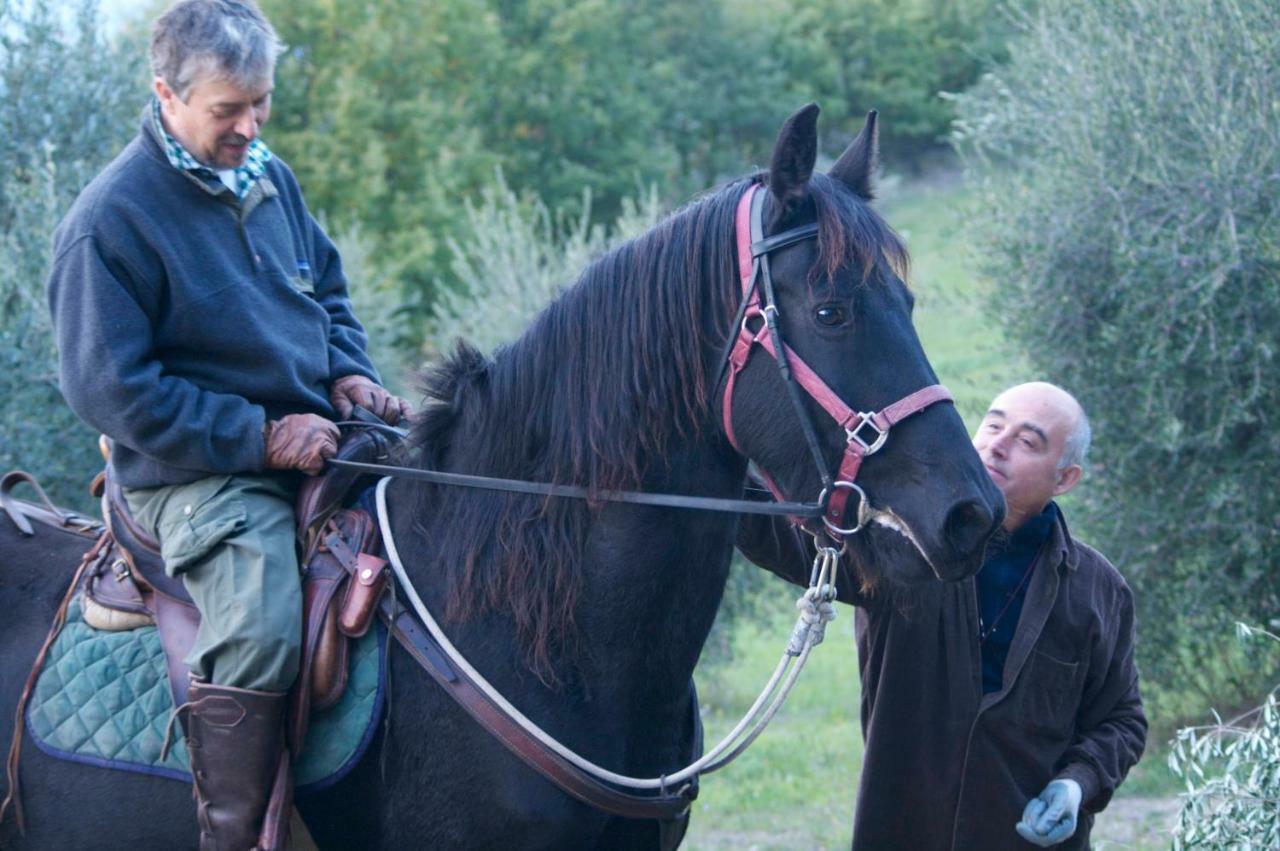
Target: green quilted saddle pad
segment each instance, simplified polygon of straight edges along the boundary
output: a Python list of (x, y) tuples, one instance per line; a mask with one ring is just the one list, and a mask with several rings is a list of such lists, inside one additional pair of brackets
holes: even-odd
[[(160, 756), (166, 729), (173, 707), (163, 652), (155, 626), (117, 632), (97, 631), (85, 623), (78, 597), (69, 606), (66, 623), (54, 641), (31, 698), (26, 715), (27, 730), (38, 747), (51, 756), (99, 766), (139, 772), (190, 781), (188, 755), (180, 724), (173, 725), (175, 742), (165, 760)], [(295, 782), (300, 794), (334, 784), (356, 764), (370, 743), (382, 710), (386, 650), (385, 631), (380, 623), (351, 645), (348, 686), (340, 702), (326, 711), (313, 713), (301, 757), (295, 761)]]

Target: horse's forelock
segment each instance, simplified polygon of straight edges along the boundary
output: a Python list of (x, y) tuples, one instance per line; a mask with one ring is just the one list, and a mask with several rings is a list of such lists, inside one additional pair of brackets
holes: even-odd
[(854, 263), (861, 266), (863, 279), (869, 279), (878, 263), (883, 261), (898, 278), (905, 282), (909, 279), (909, 256), (903, 241), (866, 200), (862, 199), (842, 184), (822, 174), (815, 174), (810, 183), (810, 191), (819, 224), (819, 238), (821, 256), (814, 272), (831, 277), (842, 267)]

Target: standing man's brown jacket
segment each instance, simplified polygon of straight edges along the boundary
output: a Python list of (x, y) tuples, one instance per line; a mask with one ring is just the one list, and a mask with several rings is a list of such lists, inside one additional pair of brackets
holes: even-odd
[[(978, 608), (974, 580), (928, 584), (865, 597), (846, 570), (841, 575), (841, 600), (856, 605), (856, 630), (862, 687), (861, 710), (865, 747), (852, 844), (861, 851), (993, 851), (1034, 848), (1013, 830), (1026, 804), (1052, 779), (1066, 776), (1080, 783), (1083, 801), (1078, 829), (1059, 849), (1088, 849), (1091, 824), (1143, 750), (1147, 728), (1134, 660), (1134, 609), (1131, 591), (1114, 567), (1096, 551), (1073, 540), (1060, 516), (1035, 565), (999, 691), (983, 697)], [(807, 583), (812, 553), (765, 521), (744, 521), (738, 545), (750, 559), (795, 583)]]

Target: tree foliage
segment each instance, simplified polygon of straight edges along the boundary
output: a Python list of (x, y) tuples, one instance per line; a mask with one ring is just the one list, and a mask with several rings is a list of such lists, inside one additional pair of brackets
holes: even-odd
[(1087, 523), (1096, 542), (1121, 565), (1137, 591), (1144, 676), (1172, 712), (1192, 708), (1172, 698), (1192, 692), (1197, 704), (1254, 698), (1269, 682), (1276, 663), (1226, 649), (1215, 626), (1224, 609), (1261, 622), (1280, 608), (1280, 489), (1280, 386), (1275, 379), (1280, 337), (1280, 70), (1280, 8), (1271, 0), (1046, 0), (1038, 13), (1022, 17), (1009, 62), (959, 99), (959, 143), (981, 184), (981, 200), (973, 218), (1006, 321), (1042, 374), (1076, 392), (1093, 418), (1097, 439)]
[(779, 122), (805, 99), (819, 99), (828, 110), (828, 139), (848, 138), (868, 108), (881, 108), (889, 142), (915, 154), (942, 138), (953, 107), (937, 95), (940, 89), (962, 88), (973, 80), (1002, 27), (988, 12), (994, 0), (818, 0), (795, 7), (770, 0), (742, 3), (714, 0), (446, 0), (425, 5), (407, 0), (385, 0), (352, 6), (331, 0), (263, 0), (264, 8), (291, 46), (279, 69), (270, 142), (297, 170), (309, 201), (340, 229), (357, 224), (375, 246), (375, 262), (425, 306), (442, 288), (456, 286), (448, 241), (460, 237), (463, 200), (476, 197), (500, 167), (515, 192), (536, 195), (552, 210), (580, 213), (583, 189), (591, 190), (593, 222), (612, 222), (637, 186), (661, 185), (666, 202), (675, 201), (764, 160)]
[(108, 43), (101, 35), (94, 2), (80, 2), (69, 21), (53, 4), (38, 0), (27, 4), (0, 3), (0, 437), (0, 471), (19, 467), (38, 473), (56, 499), (83, 507), (89, 502), (84, 486), (97, 465), (96, 435), (80, 423), (65, 405), (57, 388), (56, 355), (44, 293), (53, 228), (81, 188), (109, 161), (135, 130), (141, 102), (143, 47), (135, 41)]
[(499, 173), (494, 184), (484, 190), (478, 203), (467, 202), (464, 207), (465, 236), (450, 242), (453, 268), (461, 287), (442, 293), (433, 308), (427, 334), (428, 351), (435, 354), (448, 352), (458, 338), (488, 353), (514, 340), (531, 320), (566, 286), (572, 283), (590, 263), (616, 244), (634, 238), (655, 224), (661, 212), (655, 190), (650, 190), (641, 202), (623, 200), (623, 215), (609, 228), (592, 224), (590, 194), (585, 192), (580, 212), (573, 216), (553, 213), (539, 198), (520, 197)]
[[(1185, 780), (1186, 790), (1174, 834), (1174, 850), (1199, 849), (1206, 851), (1236, 851), (1240, 849), (1272, 849), (1280, 847), (1280, 701), (1274, 688), (1260, 706), (1228, 722), (1180, 729), (1168, 759), (1171, 769)], [(1280, 636), (1241, 623), (1236, 625), (1242, 642), (1258, 636), (1272, 642), (1270, 649), (1274, 655)]]
[(772, 0), (755, 7), (754, 19), (758, 29), (775, 29), (780, 35), (771, 49), (779, 54), (790, 89), (822, 102), (825, 126), (841, 129), (834, 138), (846, 138), (859, 128), (866, 111), (875, 108), (882, 116), (882, 150), (898, 167), (907, 166), (945, 140), (954, 116), (954, 105), (942, 95), (968, 89), (985, 67), (1001, 61), (1009, 28), (1006, 17), (996, 13), (997, 0), (814, 0), (800, 5)]

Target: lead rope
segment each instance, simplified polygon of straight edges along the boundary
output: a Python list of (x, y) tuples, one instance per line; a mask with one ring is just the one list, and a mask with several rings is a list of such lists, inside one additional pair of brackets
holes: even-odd
[[(512, 705), (480, 674), (475, 670), (449, 640), (422, 601), (408, 576), (400, 559), (390, 524), (386, 501), (386, 489), (391, 477), (383, 477), (376, 487), (376, 507), (384, 545), (394, 573), (414, 611), (450, 661), (470, 677), (478, 689), (537, 741), (572, 764), (602, 780), (628, 788), (662, 790), (698, 775), (719, 769), (735, 759), (763, 730), (781, 707), (813, 648), (823, 640), (826, 623), (834, 618), (835, 584), (839, 553), (830, 547), (820, 548), (813, 567), (810, 586), (795, 604), (801, 612), (782, 657), (765, 687), (750, 709), (729, 734), (709, 752), (690, 765), (674, 773), (654, 778), (636, 778), (618, 774), (595, 764), (571, 750), (549, 735)], [(721, 759), (748, 726), (751, 730), (743, 741)], [(768, 708), (757, 721), (757, 717), (767, 702)], [(778, 685), (785, 674), (787, 679), (779, 690)]]

